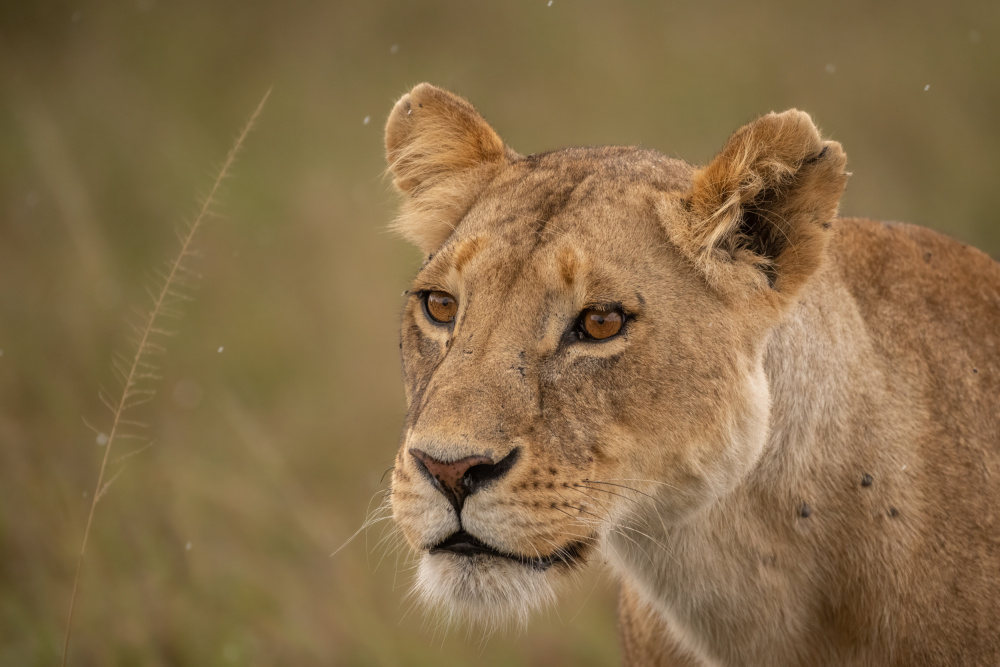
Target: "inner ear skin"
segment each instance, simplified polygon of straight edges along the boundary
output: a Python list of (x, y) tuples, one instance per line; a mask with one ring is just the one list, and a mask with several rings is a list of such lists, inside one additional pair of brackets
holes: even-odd
[(667, 225), (675, 244), (703, 273), (711, 285), (721, 293), (742, 298), (755, 291), (752, 285), (759, 284), (765, 291), (759, 293), (769, 305), (780, 308), (790, 305), (801, 288), (822, 263), (831, 221), (835, 216), (847, 180), (846, 156), (838, 143), (824, 140), (808, 114), (795, 110), (764, 115), (734, 132), (721, 151), (707, 166), (696, 171), (685, 206), (689, 224)]
[[(843, 152), (839, 153), (841, 168), (835, 169), (836, 155), (828, 143), (814, 155), (804, 160), (787, 183), (778, 188), (766, 188), (746, 207), (745, 214), (750, 225), (756, 224), (758, 232), (757, 253), (768, 261), (758, 267), (766, 275), (770, 288), (777, 290), (776, 282), (788, 259), (795, 253), (805, 256), (817, 251), (814, 243), (809, 243), (810, 236), (822, 249), (831, 218), (835, 217), (846, 176), (843, 172)], [(805, 203), (815, 196), (811, 192), (818, 179), (839, 182), (836, 198), (826, 207)], [(828, 181), (821, 189), (825, 190), (831, 188)], [(831, 167), (838, 173), (831, 174)]]
[(777, 187), (765, 187), (752, 199), (741, 206), (742, 212), (740, 222), (735, 232), (735, 239), (740, 247), (747, 249), (768, 262), (760, 267), (768, 278), (769, 286), (773, 288), (778, 274), (770, 263), (786, 251), (791, 245), (784, 226), (788, 224), (782, 217), (782, 192), (790, 198), (795, 196), (796, 181), (802, 176), (803, 172), (822, 159), (828, 153), (828, 147), (824, 146), (817, 154), (803, 161), (795, 173), (791, 175), (787, 182)]
[(776, 190), (769, 188), (762, 191), (754, 200), (743, 206), (740, 222), (736, 230), (734, 240), (737, 245), (750, 251), (766, 261), (758, 266), (767, 279), (769, 287), (773, 289), (779, 273), (771, 262), (785, 252), (789, 247), (788, 238), (782, 230), (778, 221), (774, 219), (777, 214), (773, 212), (778, 196)]

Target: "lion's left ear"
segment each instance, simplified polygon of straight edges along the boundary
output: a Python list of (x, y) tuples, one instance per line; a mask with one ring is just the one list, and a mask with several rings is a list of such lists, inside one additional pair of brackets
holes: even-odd
[(735, 132), (717, 157), (709, 165), (696, 173), (687, 203), (688, 223), (674, 226), (671, 233), (678, 246), (707, 274), (711, 283), (727, 292), (745, 292), (748, 286), (790, 299), (820, 265), (830, 226), (846, 184), (846, 157), (839, 143), (823, 140), (808, 114), (794, 109), (761, 117)]
[(415, 87), (398, 101), (390, 114), (385, 131), (386, 158), (396, 186), (407, 197), (394, 227), (402, 234), (428, 254), (433, 252), (445, 241), (484, 186), (499, 170), (507, 159), (516, 156), (469, 102), (449, 92), (423, 82)]

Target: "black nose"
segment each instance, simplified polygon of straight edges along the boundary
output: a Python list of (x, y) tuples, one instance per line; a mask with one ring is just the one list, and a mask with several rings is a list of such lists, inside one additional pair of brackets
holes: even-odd
[(487, 456), (471, 456), (455, 461), (441, 461), (418, 449), (410, 449), (409, 453), (413, 456), (417, 467), (431, 482), (440, 491), (447, 497), (455, 509), (456, 513), (460, 513), (466, 497), (474, 493), (505, 476), (518, 460), (521, 448), (515, 448), (497, 463)]

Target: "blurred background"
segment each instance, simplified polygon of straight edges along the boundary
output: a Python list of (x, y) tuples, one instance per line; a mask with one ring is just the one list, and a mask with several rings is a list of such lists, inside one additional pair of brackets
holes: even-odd
[(443, 631), (406, 600), (409, 560), (379, 543), (384, 522), (330, 558), (378, 503), (404, 411), (396, 333), (402, 292), (421, 261), (417, 252), (385, 231), (397, 201), (383, 175), (382, 127), (394, 100), (418, 81), (431, 81), (471, 98), (513, 148), (524, 153), (580, 144), (641, 144), (693, 162), (707, 162), (733, 129), (762, 112), (796, 106), (809, 111), (827, 135), (844, 143), (852, 173), (843, 212), (925, 224), (1000, 255), (1000, 4), (993, 0), (944, 2), (601, 2), (582, 0), (391, 2), (83, 0), (76, 2), (4, 2), (0, 15), (0, 665), (57, 663), (79, 547), (104, 447), (83, 421), (106, 433), (111, 419), (96, 397), (100, 386), (117, 393), (110, 362), (115, 351), (130, 355), (127, 320), (157, 269), (177, 254), (176, 227), (194, 215), (237, 132), (270, 86), (272, 95), (199, 242), (201, 281), (163, 360), (158, 397), (127, 416), (147, 422), (152, 446), (120, 462), (143, 443), (113, 442), (111, 474), (121, 473), (98, 506), (79, 593), (70, 665), (605, 665), (617, 662), (613, 582), (595, 566), (560, 604), (521, 633), (488, 638), (461, 630)]

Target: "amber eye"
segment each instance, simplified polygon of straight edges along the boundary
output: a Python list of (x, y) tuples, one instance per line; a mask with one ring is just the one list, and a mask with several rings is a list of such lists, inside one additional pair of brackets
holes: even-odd
[(588, 309), (581, 314), (580, 327), (585, 335), (590, 339), (601, 340), (609, 338), (619, 333), (623, 325), (624, 317), (620, 310), (610, 310)]
[(425, 293), (424, 298), (424, 302), (425, 312), (431, 320), (437, 323), (444, 324), (452, 322), (456, 316), (458, 307), (457, 302), (453, 296), (443, 291), (433, 291)]

